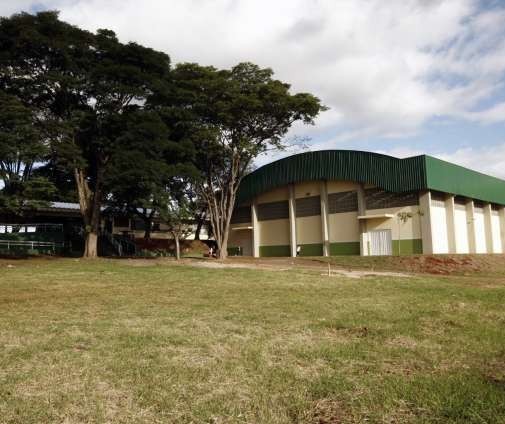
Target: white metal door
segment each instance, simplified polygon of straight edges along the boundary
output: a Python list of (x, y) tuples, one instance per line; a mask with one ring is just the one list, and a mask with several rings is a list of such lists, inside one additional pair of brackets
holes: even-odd
[(378, 230), (369, 232), (370, 240), (370, 254), (373, 256), (385, 256), (392, 255), (392, 239), (391, 230)]

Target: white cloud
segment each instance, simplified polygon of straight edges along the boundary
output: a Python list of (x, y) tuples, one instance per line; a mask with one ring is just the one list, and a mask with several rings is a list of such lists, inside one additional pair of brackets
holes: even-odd
[[(435, 117), (459, 118), (485, 124), (505, 121), (503, 99), (490, 100), (500, 87), (505, 70), (505, 9), (482, 10), (476, 0), (375, 0), (144, 0), (46, 0), (47, 7), (61, 9), (63, 19), (90, 30), (105, 27), (115, 30), (123, 41), (134, 40), (169, 53), (174, 62), (191, 61), (225, 68), (245, 59), (273, 68), (278, 78), (292, 83), (294, 90), (314, 92), (332, 109), (320, 117), (316, 128), (295, 127), (293, 133), (315, 135), (332, 131), (333, 137), (324, 145), (333, 147), (352, 138), (405, 137), (416, 133), (428, 119)], [(1, 14), (18, 4), (25, 8), (31, 2), (8, 1), (0, 9)], [(482, 104), (498, 105), (483, 108)]]
[(37, 3), (32, 0), (0, 0), (0, 16), (9, 16), (12, 14), (17, 13), (23, 11), (29, 11), (31, 6)]
[(434, 156), (447, 161), (458, 164), (477, 171), (494, 176), (505, 179), (505, 143), (492, 146), (472, 147), (461, 148), (451, 153), (434, 154)]
[[(500, 144), (489, 146), (479, 146), (475, 147), (469, 146), (463, 147), (450, 152), (429, 152), (430, 155), (449, 162), (489, 175), (505, 179), (505, 142)], [(422, 150), (404, 146), (400, 146), (387, 150), (377, 150), (377, 152), (400, 158), (405, 158), (424, 154), (427, 152)]]

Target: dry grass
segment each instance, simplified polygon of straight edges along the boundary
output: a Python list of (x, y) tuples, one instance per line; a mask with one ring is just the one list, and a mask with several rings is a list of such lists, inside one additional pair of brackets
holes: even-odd
[(153, 262), (151, 266), (130, 266), (124, 261), (32, 260), (0, 263), (0, 423), (348, 423), (355, 422), (400, 423), (421, 422), (460, 423), (505, 422), (505, 286), (499, 271), (454, 277), (415, 276), (410, 278), (368, 277), (361, 280), (320, 276), (320, 269), (294, 269), (284, 272), (235, 268), (212, 269), (177, 266), (168, 261)]

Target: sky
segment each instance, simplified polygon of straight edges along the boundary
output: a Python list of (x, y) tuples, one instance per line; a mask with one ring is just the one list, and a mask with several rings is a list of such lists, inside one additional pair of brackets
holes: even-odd
[[(320, 115), (313, 126), (294, 125), (288, 136), (289, 140), (303, 140), (307, 149), (349, 149), (375, 151), (399, 157), (428, 154), (505, 179), (505, 0), (159, 0), (0, 0), (0, 15), (7, 16), (20, 11), (59, 10), (61, 19), (89, 30), (108, 28), (114, 30), (122, 42), (134, 41), (168, 53), (173, 63), (194, 62), (226, 69), (244, 60), (274, 69), (275, 77), (291, 84), (293, 92), (309, 92), (318, 96), (329, 109)], [(301, 149), (297, 147), (280, 154), (270, 153), (257, 161), (258, 166)]]

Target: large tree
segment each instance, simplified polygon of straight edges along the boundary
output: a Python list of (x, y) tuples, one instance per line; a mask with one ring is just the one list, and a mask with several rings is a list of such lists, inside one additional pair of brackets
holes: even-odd
[(96, 34), (89, 33), (59, 20), (56, 12), (43, 12), (36, 15), (22, 14), (0, 20), (0, 39), (1, 79), (6, 89), (23, 99), (24, 104), (33, 109), (41, 121), (45, 122), (57, 160), (54, 164), (72, 172), (85, 228), (86, 238), (84, 257), (93, 257), (97, 256), (97, 243), (101, 206), (107, 194), (104, 187), (109, 165), (115, 156), (121, 151), (127, 119), (144, 108), (148, 98), (158, 90), (164, 90), (169, 70), (169, 57), (163, 53), (133, 43), (121, 44), (113, 32), (108, 30), (98, 30)]
[(307, 93), (290, 94), (290, 85), (273, 78), (272, 69), (263, 69), (251, 63), (242, 63), (229, 70), (217, 70), (212, 67), (204, 67), (194, 64), (183, 64), (176, 67), (172, 76), (178, 95), (176, 96), (179, 107), (186, 111), (191, 111), (193, 124), (188, 133), (197, 147), (197, 166), (201, 172), (196, 184), (198, 192), (207, 204), (207, 208), (218, 250), (219, 258), (226, 258), (229, 229), (237, 192), (242, 179), (256, 157), (269, 149), (281, 149), (285, 146), (284, 138), (294, 122), (300, 121), (306, 124), (312, 124), (314, 119), (324, 108), (317, 97)]

